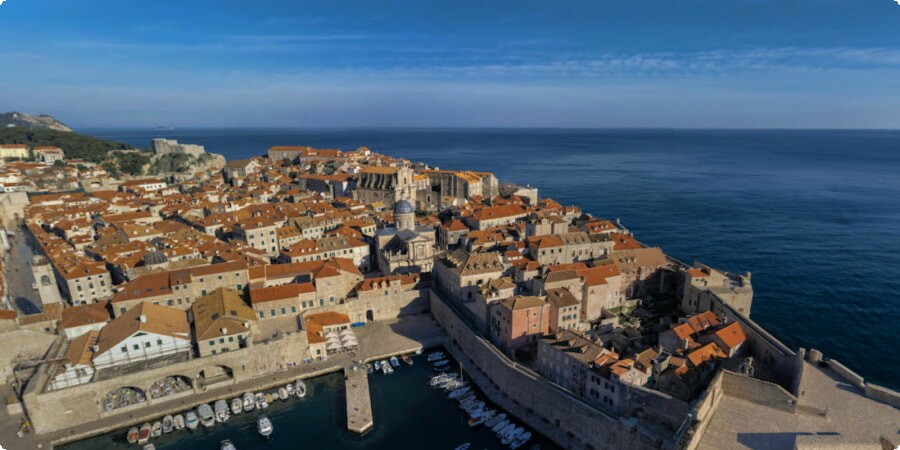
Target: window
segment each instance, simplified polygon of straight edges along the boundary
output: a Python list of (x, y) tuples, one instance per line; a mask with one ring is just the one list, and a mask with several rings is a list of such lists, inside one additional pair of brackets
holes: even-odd
[(127, 346), (122, 346), (121, 348), (120, 346), (120, 351), (124, 353), (127, 353)]
[(270, 312), (270, 317), (275, 317), (276, 313), (276, 310), (275, 309), (271, 309)]
[(149, 348), (151, 345), (151, 343), (149, 342), (145, 342), (145, 348)]
[(258, 311), (259, 318), (264, 318), (264, 312), (262, 311)]
[(286, 307), (282, 307), (281, 310), (281, 314), (284, 315), (286, 314)]
[(229, 336), (228, 338), (228, 342), (234, 342), (234, 338), (233, 336)]
[(297, 310), (296, 306), (291, 306), (291, 312), (296, 314)]
[(133, 344), (133, 349), (135, 350), (139, 350), (140, 348), (139, 344)]
[(223, 337), (224, 338), (220, 338), (219, 342), (221, 343), (219, 344), (224, 344), (225, 342), (225, 338)]

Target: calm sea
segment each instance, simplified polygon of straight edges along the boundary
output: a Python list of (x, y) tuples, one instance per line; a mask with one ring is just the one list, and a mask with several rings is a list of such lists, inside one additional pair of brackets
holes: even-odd
[[(471, 443), (471, 449), (507, 449), (486, 426), (471, 428), (467, 425), (468, 416), (458, 408), (458, 403), (447, 399), (444, 391), (427, 388), (427, 380), (436, 373), (423, 357), (415, 357), (412, 367), (401, 363), (392, 375), (384, 375), (379, 372), (369, 375), (375, 427), (363, 436), (347, 431), (345, 407), (346, 397), (343, 374), (337, 373), (307, 381), (308, 395), (302, 399), (293, 398), (287, 401), (274, 401), (264, 413), (272, 420), (274, 431), (270, 440), (265, 440), (256, 433), (256, 421), (260, 414), (256, 411), (232, 416), (228, 422), (206, 429), (201, 426), (193, 431), (175, 431), (152, 440), (157, 450), (198, 449), (219, 449), (221, 440), (230, 439), (239, 450), (263, 449), (268, 450), (325, 450), (344, 449), (451, 450), (465, 442)], [(63, 450), (134, 449), (139, 447), (126, 443), (126, 429), (64, 446)], [(539, 436), (535, 436), (522, 448), (530, 448), (537, 443), (545, 450), (556, 448), (553, 444)]]
[(499, 179), (537, 186), (541, 194), (604, 218), (619, 219), (645, 243), (662, 247), (669, 254), (688, 263), (698, 260), (728, 271), (751, 271), (755, 291), (751, 317), (791, 347), (813, 347), (859, 371), (867, 380), (900, 389), (896, 372), (900, 359), (895, 351), (900, 313), (900, 131), (763, 131), (394, 129), (252, 129), (104, 130), (82, 130), (96, 136), (148, 148), (153, 137), (165, 137), (203, 146), (232, 160), (262, 154), (272, 145), (300, 145), (345, 149), (366, 146), (375, 151), (447, 168), (493, 171)]

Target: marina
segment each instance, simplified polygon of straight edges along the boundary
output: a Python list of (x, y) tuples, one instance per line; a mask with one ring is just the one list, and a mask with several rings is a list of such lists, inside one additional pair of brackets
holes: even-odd
[[(148, 441), (159, 450), (169, 450), (188, 447), (202, 449), (219, 449), (224, 440), (229, 440), (238, 449), (331, 449), (335, 448), (372, 449), (380, 448), (415, 449), (426, 447), (453, 449), (467, 444), (477, 449), (501, 449), (510, 448), (487, 424), (493, 420), (494, 425), (501, 423), (497, 418), (507, 419), (506, 415), (499, 410), (481, 423), (473, 425), (490, 407), (474, 386), (463, 381), (456, 363), (451, 361), (452, 370), (441, 373), (441, 380), (432, 381), (436, 374), (424, 355), (411, 357), (412, 365), (400, 364), (391, 376), (375, 371), (367, 376), (364, 369), (350, 370), (351, 377), (345, 380), (344, 373), (334, 373), (306, 380), (303, 387), (307, 394), (303, 397), (294, 396), (285, 401), (274, 401), (265, 412), (253, 410), (231, 415), (227, 423), (217, 423), (211, 427), (165, 433)], [(371, 397), (371, 416), (375, 424), (363, 435), (350, 431), (349, 416), (344, 412), (351, 396), (350, 379), (355, 383), (365, 380)], [(130, 429), (121, 430), (59, 447), (65, 450), (83, 450), (99, 448), (141, 448), (126, 441)], [(461, 400), (468, 397), (475, 392), (481, 399), (471, 405), (482, 403), (480, 411), (460, 409)], [(556, 448), (538, 436), (532, 436), (522, 448)], [(268, 419), (268, 438), (263, 436), (263, 416)], [(461, 393), (447, 392), (446, 387), (456, 387)], [(271, 388), (264, 392), (277, 392), (279, 388)], [(517, 427), (507, 430), (511, 436)]]

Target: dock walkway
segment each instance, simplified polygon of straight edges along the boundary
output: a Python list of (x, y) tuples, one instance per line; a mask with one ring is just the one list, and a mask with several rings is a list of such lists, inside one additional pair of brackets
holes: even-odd
[(345, 368), (346, 398), (347, 421), (349, 430), (357, 433), (362, 434), (371, 429), (374, 425), (368, 379), (367, 373), (365, 367), (353, 366)]

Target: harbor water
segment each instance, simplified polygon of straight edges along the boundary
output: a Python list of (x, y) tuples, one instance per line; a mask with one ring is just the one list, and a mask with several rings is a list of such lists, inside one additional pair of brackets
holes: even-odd
[[(264, 450), (405, 449), (453, 450), (459, 444), (470, 442), (472, 449), (508, 449), (484, 425), (472, 429), (467, 425), (468, 416), (443, 391), (429, 388), (426, 383), (436, 373), (422, 355), (415, 357), (412, 367), (401, 363), (390, 376), (375, 372), (369, 375), (375, 425), (372, 430), (361, 436), (347, 430), (345, 402), (345, 386), (342, 372), (306, 380), (308, 394), (303, 399), (292, 398), (286, 401), (275, 400), (264, 412), (254, 411), (233, 416), (226, 422), (205, 429), (202, 425), (195, 430), (176, 430), (151, 440), (157, 450), (194, 449), (201, 450), (219, 450), (221, 440), (230, 439), (239, 450)], [(60, 450), (137, 449), (141, 447), (125, 441), (127, 429), (117, 431), (60, 447)], [(274, 432), (268, 441), (257, 433), (256, 420), (263, 413), (273, 422)], [(529, 449), (538, 444), (543, 449), (556, 448), (533, 432), (534, 436), (522, 449)]]

